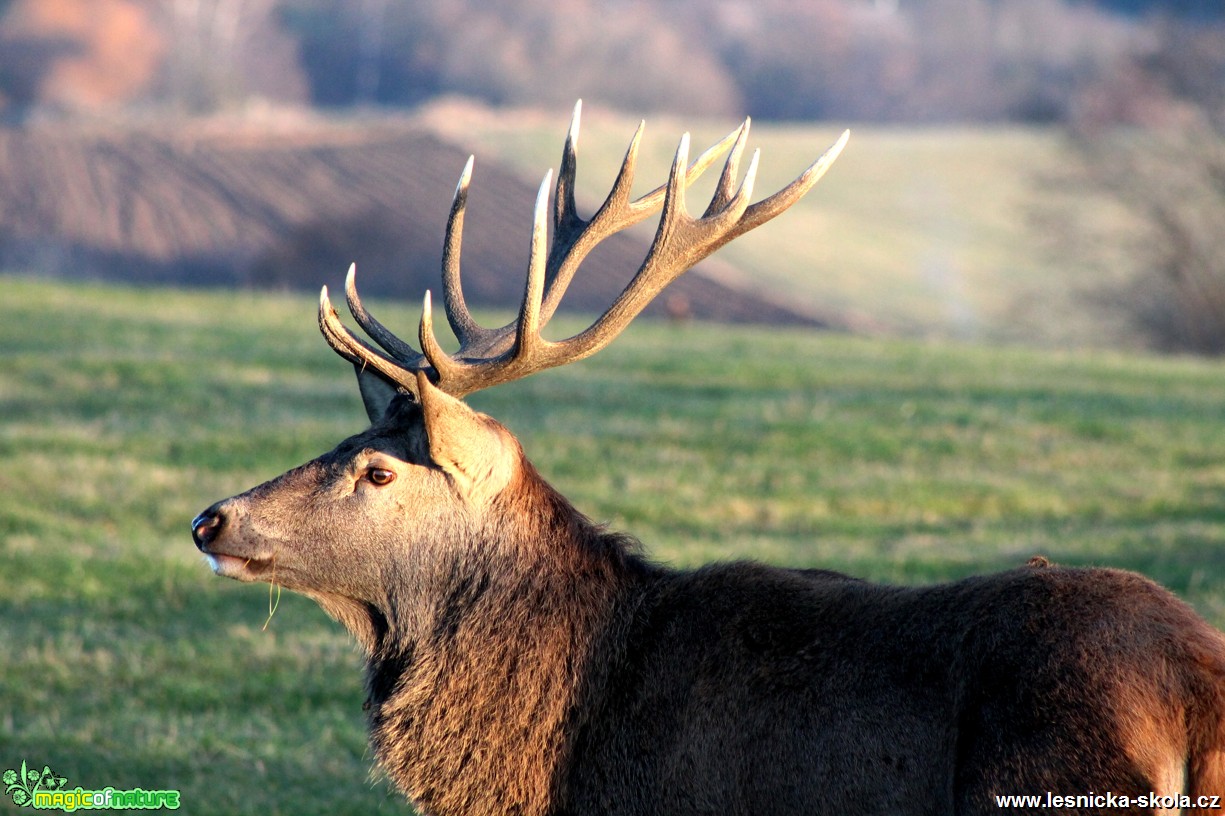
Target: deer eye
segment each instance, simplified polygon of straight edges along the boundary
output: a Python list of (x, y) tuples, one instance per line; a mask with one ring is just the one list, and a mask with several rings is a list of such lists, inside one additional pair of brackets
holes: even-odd
[(365, 474), (368, 481), (377, 486), (384, 486), (391, 483), (396, 478), (396, 474), (393, 470), (375, 467), (370, 467)]

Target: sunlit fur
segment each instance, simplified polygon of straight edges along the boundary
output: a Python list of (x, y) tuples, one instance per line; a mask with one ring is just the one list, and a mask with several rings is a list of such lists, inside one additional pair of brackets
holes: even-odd
[[(409, 397), (396, 398), (381, 421), (318, 459), (210, 509), (224, 523), (201, 548), (243, 581), (272, 579), (313, 598), (354, 633), (366, 652), (370, 739), (382, 770), (423, 812), (431, 814), (996, 813), (995, 794), (1042, 792), (1225, 794), (1225, 639), (1170, 594), (1140, 576), (1122, 571), (1058, 568), (1039, 560), (1010, 572), (921, 589), (879, 586), (827, 571), (779, 569), (745, 561), (677, 572), (647, 561), (633, 540), (592, 524), (539, 476), (506, 429), (444, 394), (428, 391), (424, 408)], [(361, 476), (373, 463), (396, 471), (394, 480), (380, 488)]]

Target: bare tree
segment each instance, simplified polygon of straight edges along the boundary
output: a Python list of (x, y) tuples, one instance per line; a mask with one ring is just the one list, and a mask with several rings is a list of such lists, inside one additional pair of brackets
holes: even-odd
[(170, 44), (167, 55), (166, 80), (163, 95), (171, 104), (190, 112), (208, 112), (237, 105), (256, 95), (298, 101), (305, 99), (305, 83), (297, 64), (296, 48), (281, 32), (276, 15), (281, 0), (170, 0), (152, 4), (160, 13)]
[[(1086, 94), (1070, 131), (1083, 163), (1085, 188), (1106, 196), (1131, 214), (1132, 227), (1114, 238), (1125, 245), (1128, 282), (1106, 296), (1109, 302), (1129, 315), (1135, 327), (1156, 347), (1214, 354), (1225, 353), (1225, 25), (1189, 25), (1166, 21), (1149, 51)], [(1102, 245), (1077, 240), (1073, 232), (1062, 247), (1092, 262)], [(1073, 214), (1074, 223), (1086, 223), (1093, 213)]]
[(360, 8), (361, 22), (359, 27), (357, 84), (356, 95), (358, 104), (373, 104), (378, 98), (384, 46), (383, 32), (387, 22), (388, 0), (362, 0)]
[(1118, 308), (1124, 309), (1156, 348), (1214, 354), (1225, 353), (1225, 136), (1213, 128), (1198, 126), (1171, 132), (1150, 131), (1099, 136), (1082, 145), (1092, 181), (1121, 204), (1136, 218), (1137, 230), (1123, 238), (1131, 247), (1134, 269), (1131, 280), (1110, 299)]

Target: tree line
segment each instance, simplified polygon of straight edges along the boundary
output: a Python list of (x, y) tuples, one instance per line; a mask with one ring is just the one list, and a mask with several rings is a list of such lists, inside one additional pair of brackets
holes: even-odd
[(1164, 29), (1183, 27), (1212, 32), (1218, 56), (1225, 51), (1224, 11), (1200, 0), (1147, 5), (1141, 0), (556, 0), (136, 0), (0, 0), (0, 101), (13, 116), (33, 110), (77, 111), (120, 107), (202, 113), (242, 107), (256, 101), (329, 107), (410, 106), (439, 95), (462, 94), (497, 105), (569, 105), (577, 96), (612, 107), (783, 120), (833, 119), (856, 122), (1055, 122), (1087, 117), (1123, 119), (1225, 86), (1222, 58), (1192, 88), (1187, 71), (1174, 78), (1159, 55)]

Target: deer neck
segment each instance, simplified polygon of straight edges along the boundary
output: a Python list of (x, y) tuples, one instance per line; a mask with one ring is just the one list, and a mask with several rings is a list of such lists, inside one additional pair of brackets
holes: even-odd
[(430, 814), (499, 812), (548, 813), (556, 792), (559, 771), (568, 757), (570, 728), (593, 681), (593, 668), (607, 649), (607, 630), (627, 583), (628, 552), (623, 540), (602, 533), (528, 467), (494, 518), (468, 541), (450, 543), (451, 560), (438, 572), (443, 585), (421, 629), (398, 642), (388, 636), (369, 658), (368, 674), (371, 739), (382, 768), (418, 806)]

